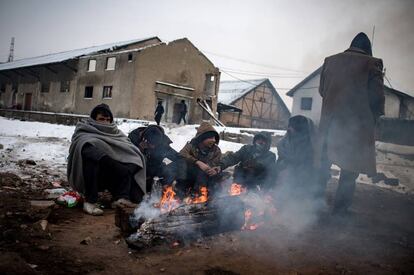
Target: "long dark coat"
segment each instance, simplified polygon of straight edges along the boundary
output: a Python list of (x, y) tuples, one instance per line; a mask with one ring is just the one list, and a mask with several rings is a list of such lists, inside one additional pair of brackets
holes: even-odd
[(346, 170), (359, 173), (372, 174), (376, 172), (375, 149), (374, 135), (376, 122), (380, 115), (384, 115), (384, 96), (383, 87), (382, 60), (370, 56), (360, 49), (351, 47), (344, 52), (326, 58), (323, 67), (320, 80), (319, 92), (323, 99), (320, 126), (319, 150), (317, 156), (317, 161), (322, 155), (324, 145), (329, 163), (333, 163)]

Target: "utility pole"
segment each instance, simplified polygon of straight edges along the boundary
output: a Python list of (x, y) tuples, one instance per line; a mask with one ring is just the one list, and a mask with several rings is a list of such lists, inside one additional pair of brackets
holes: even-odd
[(373, 51), (374, 41), (375, 29), (375, 25), (374, 24), (372, 33), (371, 46), (371, 47)]
[(12, 62), (14, 59), (14, 45), (15, 39), (13, 36), (11, 39), (10, 49), (8, 59), (7, 63), (8, 62)]

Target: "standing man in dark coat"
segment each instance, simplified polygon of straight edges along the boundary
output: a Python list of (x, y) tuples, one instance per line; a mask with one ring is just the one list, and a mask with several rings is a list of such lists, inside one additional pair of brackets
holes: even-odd
[(156, 121), (157, 125), (160, 125), (160, 121), (162, 117), (162, 116), (164, 113), (164, 108), (162, 104), (162, 101), (158, 101), (158, 104), (154, 114), (155, 115), (154, 120)]
[(181, 100), (180, 107), (180, 116), (177, 124), (180, 124), (182, 119), (183, 120), (185, 125), (188, 122), (186, 122), (187, 106), (185, 103), (185, 100)]
[(271, 144), (271, 137), (269, 132), (260, 132), (253, 137), (253, 144), (243, 146), (235, 153), (232, 152), (223, 157), (220, 164), (222, 171), (228, 167), (238, 164), (235, 168), (233, 177), (234, 183), (241, 184), (246, 187), (252, 188), (258, 186), (267, 188), (271, 187), (272, 175), (274, 171), (276, 158), (275, 154), (269, 151)]
[(356, 179), (360, 173), (371, 175), (376, 174), (375, 143), (374, 136), (375, 126), (380, 116), (384, 114), (383, 69), (382, 59), (372, 57), (371, 44), (366, 34), (360, 32), (353, 40), (349, 49), (344, 52), (326, 58), (321, 73), (319, 92), (323, 99), (320, 126), (319, 155), (316, 160), (327, 176), (332, 162), (342, 168), (334, 204), (334, 213), (346, 213), (352, 202)]

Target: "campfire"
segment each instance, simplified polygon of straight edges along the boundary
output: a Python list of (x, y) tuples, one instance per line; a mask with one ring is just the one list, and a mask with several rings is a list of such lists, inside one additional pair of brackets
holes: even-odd
[(265, 213), (265, 209), (260, 209), (248, 200), (260, 200), (269, 204), (269, 208), (275, 210), (270, 197), (260, 197), (256, 195), (250, 198), (247, 188), (237, 183), (233, 183), (227, 190), (227, 195), (220, 194), (216, 196), (210, 197), (208, 188), (204, 186), (201, 187), (195, 192), (181, 200), (178, 198), (173, 186), (168, 186), (164, 187), (158, 203), (151, 204), (152, 211), (159, 211), (158, 214), (152, 217), (137, 217), (132, 214), (134, 210), (117, 209), (116, 220), (116, 224), (124, 231), (136, 231), (126, 239), (129, 245), (138, 249), (151, 247), (159, 243), (173, 243), (182, 241), (220, 233), (228, 231), (241, 230), (255, 230), (259, 227), (264, 224), (263, 220)]

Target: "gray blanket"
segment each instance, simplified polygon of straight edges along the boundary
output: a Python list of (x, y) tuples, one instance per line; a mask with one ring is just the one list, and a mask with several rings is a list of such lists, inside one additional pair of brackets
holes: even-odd
[(73, 189), (81, 193), (85, 192), (84, 184), (82, 159), (81, 152), (84, 145), (88, 143), (103, 150), (111, 158), (122, 163), (129, 163), (134, 164), (141, 168), (134, 176), (136, 182), (145, 194), (146, 192), (146, 176), (145, 161), (144, 157), (137, 147), (131, 143), (127, 136), (119, 130), (114, 123), (108, 125), (96, 122), (95, 120), (89, 118), (80, 122), (76, 126), (75, 131), (72, 137), (71, 145), (69, 151), (67, 170), (68, 180)]

